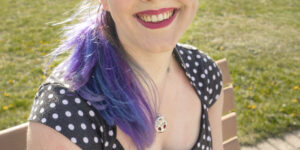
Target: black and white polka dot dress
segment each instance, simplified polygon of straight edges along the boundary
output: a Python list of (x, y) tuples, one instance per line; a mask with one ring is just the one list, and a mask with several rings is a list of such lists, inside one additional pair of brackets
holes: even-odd
[[(82, 98), (75, 92), (70, 90), (68, 85), (62, 82), (64, 81), (58, 78), (60, 74), (52, 74), (45, 83), (41, 85), (37, 93), (33, 104), (31, 113), (28, 119), (30, 121), (39, 122), (52, 128), (63, 135), (84, 150), (110, 150), (115, 149), (120, 150), (124, 149), (120, 143), (116, 138), (116, 126), (109, 126), (101, 116), (97, 112), (89, 102)], [(187, 77), (192, 85), (200, 100), (202, 105), (200, 131), (197, 142), (193, 146), (192, 150), (212, 150), (212, 140), (210, 126), (208, 118), (208, 108), (213, 105), (219, 96), (222, 88), (222, 73), (214, 61), (206, 54), (192, 46), (183, 44), (177, 44), (173, 52), (177, 61), (185, 72)]]

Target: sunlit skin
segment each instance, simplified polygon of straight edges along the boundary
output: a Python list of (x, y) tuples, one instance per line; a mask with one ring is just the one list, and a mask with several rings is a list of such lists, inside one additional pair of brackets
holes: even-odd
[[(198, 136), (200, 116), (190, 114), (200, 114), (201, 103), (186, 77), (183, 70), (174, 62), (176, 61), (172, 54), (173, 49), (192, 21), (196, 13), (198, 6), (198, 0), (101, 0), (104, 9), (111, 13), (116, 26), (117, 33), (123, 47), (150, 76), (158, 88), (158, 91), (162, 91), (167, 69), (170, 65), (171, 72), (168, 76), (168, 82), (163, 93), (166, 98), (162, 98), (161, 109), (161, 113), (168, 117), (168, 126), (166, 132), (157, 136), (152, 146), (146, 150), (169, 149), (190, 149)], [(64, 136), (48, 127), (38, 123), (30, 122), (28, 129), (27, 150), (44, 149), (66, 149), (79, 150), (79, 147)], [(137, 20), (135, 15), (139, 12), (150, 10), (158, 10), (164, 8), (174, 8), (178, 9), (177, 15), (169, 25), (161, 28), (151, 29), (144, 26)], [(222, 144), (221, 120), (223, 97), (222, 92), (219, 99), (208, 111), (208, 117), (210, 121), (213, 145), (214, 150), (223, 150)], [(117, 127), (117, 138), (126, 150), (134, 150), (135, 147), (129, 137), (127, 136)], [(187, 125), (191, 128), (187, 131), (183, 127)], [(179, 131), (182, 136), (177, 136)]]
[[(162, 88), (166, 74), (166, 70), (170, 63), (176, 64), (174, 59), (171, 54), (176, 44), (189, 26), (196, 14), (198, 6), (198, 0), (125, 0), (101, 0), (103, 6), (106, 11), (110, 12), (116, 25), (117, 33), (121, 42), (125, 49), (145, 70), (150, 76), (157, 86), (160, 92)], [(156, 29), (151, 29), (147, 28), (137, 21), (135, 15), (139, 12), (150, 10), (158, 10), (164, 8), (178, 8), (178, 14), (171, 24), (165, 27)], [(221, 109), (223, 98), (223, 94), (221, 94), (220, 99), (210, 108), (208, 113), (211, 126), (214, 149), (223, 150), (222, 144), (221, 123)], [(119, 138), (125, 138), (124, 141), (129, 142), (131, 141), (125, 136)], [(168, 88), (172, 91), (172, 86)], [(132, 145), (130, 149), (134, 147)]]
[[(172, 60), (171, 54), (173, 49), (180, 38), (186, 30), (192, 21), (196, 13), (198, 5), (198, 0), (150, 0), (146, 1), (138, 0), (101, 0), (102, 3), (105, 10), (110, 12), (116, 25), (117, 33), (121, 42), (125, 49), (146, 71), (150, 75), (154, 81), (158, 86), (165, 75), (165, 71), (169, 64), (171, 58)], [(149, 10), (158, 10), (164, 8), (170, 8), (172, 7), (176, 8), (179, 10), (177, 15), (173, 22), (169, 25), (163, 28), (155, 29), (150, 29), (145, 27), (140, 23), (137, 20), (135, 16), (138, 12)]]

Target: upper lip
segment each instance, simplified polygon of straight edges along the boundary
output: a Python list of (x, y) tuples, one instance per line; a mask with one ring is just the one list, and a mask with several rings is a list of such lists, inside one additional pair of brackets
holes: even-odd
[(161, 14), (167, 12), (171, 10), (175, 10), (177, 8), (173, 7), (169, 7), (171, 8), (163, 8), (156, 10), (147, 10), (136, 13), (136, 15), (156, 15)]

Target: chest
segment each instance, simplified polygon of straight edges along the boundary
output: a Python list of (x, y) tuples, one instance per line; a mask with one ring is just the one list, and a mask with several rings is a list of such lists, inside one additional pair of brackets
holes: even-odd
[[(162, 133), (156, 133), (155, 141), (150, 148), (146, 149), (147, 150), (188, 150), (192, 148), (196, 142), (200, 131), (201, 102), (195, 92), (193, 88), (188, 81), (183, 81), (179, 82), (173, 82), (169, 87), (165, 94), (166, 94), (165, 98), (161, 102), (159, 110), (162, 115), (164, 116), (168, 123), (167, 130)], [(125, 150), (136, 150), (129, 136), (122, 132), (117, 125), (117, 139), (121, 144)]]

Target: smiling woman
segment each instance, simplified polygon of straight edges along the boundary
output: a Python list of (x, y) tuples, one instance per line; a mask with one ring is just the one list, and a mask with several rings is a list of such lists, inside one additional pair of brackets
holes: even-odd
[(29, 120), (28, 141), (28, 149), (98, 149), (154, 150), (169, 149), (173, 150), (194, 149), (203, 149), (207, 150), (214, 149), (222, 150), (220, 127), (221, 117), (221, 110), (218, 102), (222, 97), (222, 73), (213, 60), (207, 55), (193, 46), (177, 43), (180, 38), (188, 27), (196, 13), (198, 5), (198, 0), (111, 0), (102, 0), (98, 3), (87, 1), (83, 2), (79, 10), (71, 19), (78, 18), (80, 23), (67, 27), (61, 45), (50, 54), (54, 57), (70, 50), (70, 56), (56, 67), (45, 83), (41, 85), (36, 95)]

